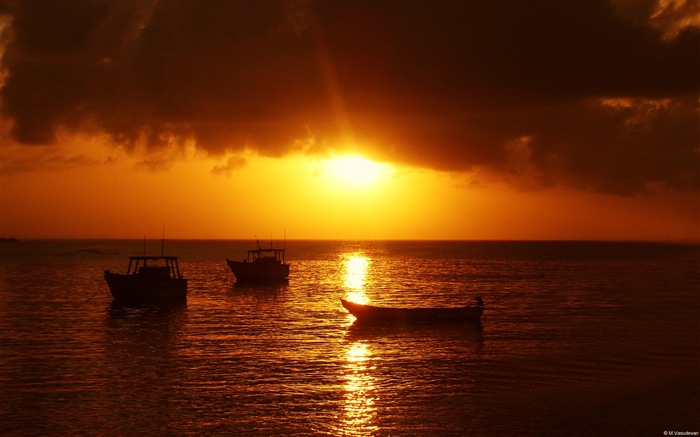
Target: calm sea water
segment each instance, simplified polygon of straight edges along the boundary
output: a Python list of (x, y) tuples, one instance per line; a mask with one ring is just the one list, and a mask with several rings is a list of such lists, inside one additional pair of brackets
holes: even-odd
[[(188, 301), (182, 305), (115, 306), (102, 279), (103, 269), (125, 272), (127, 255), (142, 254), (141, 241), (31, 241), (2, 244), (0, 262), (0, 435), (186, 436), (251, 435), (581, 435), (663, 435), (663, 431), (700, 431), (700, 246), (620, 243), (510, 242), (287, 242), (287, 258), (293, 265), (288, 283), (276, 286), (238, 286), (224, 258), (242, 258), (253, 243), (237, 241), (166, 241), (166, 254), (180, 255), (180, 268), (190, 280)], [(349, 297), (381, 305), (430, 306), (469, 304), (479, 294), (487, 303), (481, 326), (357, 326), (341, 306), (338, 298)], [(160, 254), (160, 242), (149, 242), (148, 253)]]

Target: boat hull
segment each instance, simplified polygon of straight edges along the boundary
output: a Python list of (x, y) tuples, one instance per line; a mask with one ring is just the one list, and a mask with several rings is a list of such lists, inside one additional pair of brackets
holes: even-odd
[(251, 262), (227, 260), (227, 264), (235, 276), (237, 281), (243, 282), (262, 281), (282, 281), (289, 277), (290, 264), (264, 261), (263, 262), (257, 261)]
[(342, 306), (360, 321), (375, 322), (456, 322), (470, 321), (475, 322), (479, 322), (483, 311), (483, 306), (470, 306), (450, 308), (397, 308), (381, 307), (358, 304), (341, 299)]
[(105, 270), (104, 278), (114, 299), (121, 301), (150, 301), (173, 300), (182, 300), (186, 299), (187, 293), (187, 279), (181, 278), (155, 278), (143, 277), (139, 275), (128, 275), (113, 273)]

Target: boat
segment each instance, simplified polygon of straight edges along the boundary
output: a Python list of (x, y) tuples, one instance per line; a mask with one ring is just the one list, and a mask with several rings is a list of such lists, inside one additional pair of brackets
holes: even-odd
[(129, 265), (126, 274), (113, 273), (108, 270), (104, 270), (104, 278), (107, 283), (113, 297), (116, 301), (153, 301), (186, 299), (187, 291), (187, 281), (179, 270), (178, 256), (129, 256)]
[(227, 258), (227, 264), (239, 282), (268, 281), (279, 281), (287, 279), (289, 275), (290, 265), (285, 262), (285, 249), (274, 249), (276, 248), (264, 249), (259, 248), (247, 251), (247, 258), (242, 261), (233, 261)]
[(344, 308), (359, 321), (374, 322), (444, 322), (479, 321), (483, 312), (484, 307), (483, 300), (476, 298), (477, 304), (468, 306), (458, 307), (411, 308), (382, 307), (362, 304), (351, 302), (341, 298), (341, 302)]

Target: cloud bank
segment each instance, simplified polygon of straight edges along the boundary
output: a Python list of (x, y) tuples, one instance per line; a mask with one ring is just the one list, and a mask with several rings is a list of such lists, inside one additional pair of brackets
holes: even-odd
[(195, 0), (46, 2), (29, 0), (4, 2), (2, 118), (13, 122), (11, 135), (22, 145), (52, 144), (59, 130), (107, 135), (127, 150), (146, 147), (154, 149), (191, 144), (213, 155), (249, 150), (271, 157), (296, 152), (319, 153), (352, 145), (379, 159), (447, 171), (485, 170), (516, 183), (539, 187), (561, 185), (626, 195), (659, 187), (700, 190), (700, 137), (698, 100), (700, 89), (700, 12), (694, 2), (645, 2), (588, 0), (555, 2), (491, 1), (423, 1), (397, 0), (220, 2)]

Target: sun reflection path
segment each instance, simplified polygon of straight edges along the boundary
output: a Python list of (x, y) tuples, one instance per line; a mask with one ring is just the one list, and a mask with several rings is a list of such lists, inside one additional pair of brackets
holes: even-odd
[(361, 342), (353, 342), (345, 353), (345, 362), (343, 370), (345, 382), (344, 387), (345, 392), (344, 399), (344, 416), (342, 422), (342, 430), (343, 435), (361, 436), (366, 435), (375, 435), (378, 430), (375, 420), (377, 415), (375, 383), (372, 373), (376, 368), (372, 362), (372, 355), (367, 345)]
[(350, 254), (346, 256), (344, 264), (345, 270), (344, 279), (344, 284), (348, 290), (347, 297), (348, 300), (358, 303), (367, 303), (368, 299), (364, 291), (368, 271), (370, 263), (370, 258), (360, 254)]

